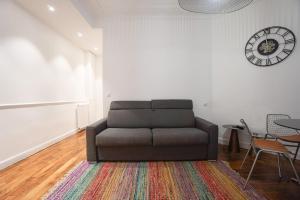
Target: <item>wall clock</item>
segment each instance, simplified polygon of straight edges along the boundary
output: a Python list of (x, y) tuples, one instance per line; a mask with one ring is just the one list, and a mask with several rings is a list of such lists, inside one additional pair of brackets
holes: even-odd
[(245, 55), (248, 61), (257, 66), (264, 67), (274, 65), (281, 62), (289, 56), (293, 51), (295, 47), (296, 43), (296, 39), (294, 33), (290, 30), (284, 27), (276, 26), (272, 26), (274, 27), (269, 27), (261, 30), (255, 33), (248, 41), (245, 47)]

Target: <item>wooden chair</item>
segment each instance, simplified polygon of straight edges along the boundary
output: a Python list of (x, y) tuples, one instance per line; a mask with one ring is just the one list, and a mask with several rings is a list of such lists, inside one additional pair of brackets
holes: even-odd
[(288, 128), (283, 127), (278, 125), (274, 123), (274, 121), (282, 119), (290, 119), (292, 118), (288, 115), (284, 114), (268, 114), (266, 118), (266, 125), (267, 133), (265, 137), (266, 138), (270, 137), (272, 138), (281, 140), (289, 143), (293, 143), (292, 145), (288, 144), (285, 144), (285, 146), (296, 147), (296, 149), (295, 153), (290, 153), (294, 155), (293, 161), (295, 161), (296, 158), (299, 150), (300, 144), (300, 133), (295, 130)]
[(300, 180), (293, 163), (290, 157), (289, 153), (287, 149), (284, 145), (279, 142), (275, 140), (268, 140), (256, 138), (254, 134), (250, 131), (249, 127), (243, 119), (240, 119), (241, 123), (244, 125), (246, 130), (251, 137), (251, 145), (248, 151), (247, 152), (245, 157), (241, 165), (240, 169), (242, 168), (251, 150), (251, 149), (255, 152), (256, 156), (249, 173), (246, 181), (244, 185), (244, 190), (252, 174), (255, 165), (259, 156), (262, 152), (273, 153), (277, 154), (278, 161), (278, 165), (279, 177), (281, 178), (280, 160), (280, 156), (285, 156), (289, 161), (295, 174), (296, 180), (300, 185)]

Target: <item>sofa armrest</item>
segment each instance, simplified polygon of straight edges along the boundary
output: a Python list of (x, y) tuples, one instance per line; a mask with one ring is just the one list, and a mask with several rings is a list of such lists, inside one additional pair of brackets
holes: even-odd
[(195, 121), (196, 127), (197, 128), (204, 131), (208, 133), (209, 142), (208, 147), (208, 160), (217, 160), (218, 150), (218, 126), (206, 120), (202, 119), (198, 117), (195, 117)]
[(96, 139), (96, 135), (98, 134), (107, 128), (107, 119), (105, 118), (103, 119), (98, 121), (86, 127), (86, 142), (87, 156), (87, 160), (90, 162), (97, 162), (97, 154)]

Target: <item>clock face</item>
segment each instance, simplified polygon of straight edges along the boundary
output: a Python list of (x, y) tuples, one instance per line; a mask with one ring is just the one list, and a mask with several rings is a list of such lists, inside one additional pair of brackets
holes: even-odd
[(281, 62), (289, 56), (293, 51), (295, 47), (296, 41), (295, 34), (294, 36), (293, 32), (286, 28), (278, 26), (272, 26), (274, 27), (269, 27), (259, 31), (252, 36), (248, 41), (245, 47), (245, 55), (248, 61), (255, 65), (262, 67), (270, 66)]

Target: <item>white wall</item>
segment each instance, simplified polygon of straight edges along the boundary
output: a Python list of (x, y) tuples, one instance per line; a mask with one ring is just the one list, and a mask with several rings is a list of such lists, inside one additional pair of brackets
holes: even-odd
[[(300, 58), (298, 44), (292, 55), (282, 63), (268, 68), (259, 68), (249, 63), (244, 55), (244, 47), (249, 38), (256, 32), (265, 27), (278, 25), (285, 26), (294, 31), (296, 37), (300, 39), (300, 2), (296, 0), (256, 0), (249, 6), (239, 11), (230, 14), (220, 15), (211, 15), (205, 18), (201, 15), (170, 16), (156, 15), (137, 16), (128, 15), (103, 18), (104, 42), (104, 105), (106, 113), (111, 100), (127, 99), (180, 98), (192, 98), (195, 105), (195, 113), (218, 124), (220, 128), (220, 142), (226, 142), (228, 134), (224, 135), (223, 124), (232, 123), (239, 123), (239, 118), (244, 118), (255, 131), (265, 133), (265, 118), (267, 113), (287, 113), (294, 117), (300, 117), (300, 109), (299, 105), (300, 95), (298, 88), (300, 84), (299, 74), (300, 70), (299, 65)], [(241, 134), (242, 146), (246, 147), (249, 141), (246, 135)], [(207, 108), (202, 105), (208, 103)]]
[(15, 103), (50, 101), (58, 101), (83, 100), (85, 97), (84, 78), (84, 52), (71, 44), (63, 38), (59, 36), (47, 27), (41, 23), (10, 1), (1, 1), (1, 10), (0, 15), (1, 19), (0, 34), (0, 39), (1, 43), (0, 50), (1, 73), (0, 86), (7, 86), (1, 90), (0, 104)]
[[(87, 91), (87, 87), (91, 85), (97, 85), (95, 76), (96, 58), (92, 54), (84, 52), (78, 48), (49, 28), (11, 1), (0, 1), (0, 92), (0, 125), (1, 129), (0, 134), (0, 169), (9, 165), (73, 133), (77, 129), (76, 124), (76, 105), (78, 101), (90, 101), (94, 109), (97, 106), (94, 99), (95, 95), (94, 87)], [(93, 109), (90, 110), (91, 122), (100, 116), (92, 113)], [(46, 103), (48, 104), (38, 106), (34, 103)], [(34, 104), (30, 105), (24, 106), (24, 104)], [(12, 106), (17, 103), (19, 106)], [(7, 108), (7, 104), (12, 105)]]
[(104, 113), (103, 92), (103, 59), (102, 55), (96, 57), (95, 76), (95, 94), (96, 108), (96, 112), (95, 114), (97, 119), (100, 119), (104, 117)]
[(88, 52), (85, 54), (86, 78), (85, 89), (87, 101), (89, 102), (89, 119), (90, 123), (102, 118), (103, 116), (103, 94), (102, 96), (103, 91), (102, 84), (103, 86), (102, 73), (102, 56), (94, 56), (92, 53)]
[[(255, 131), (265, 132), (265, 117), (267, 113), (288, 113), (295, 117), (300, 117), (300, 94), (297, 90), (300, 84), (299, 73), (299, 49), (298, 44), (294, 52), (285, 62), (268, 68), (259, 68), (249, 63), (244, 56), (244, 45), (254, 32), (268, 26), (279, 25), (289, 27), (300, 39), (300, 2), (296, 0), (259, 0), (239, 12), (205, 18), (194, 15), (176, 16), (153, 15), (141, 16), (122, 16), (108, 17), (103, 20), (104, 40), (103, 71), (102, 73), (102, 57), (95, 58), (92, 54), (84, 52), (73, 45), (10, 1), (0, 1), (0, 18), (6, 20), (0, 20), (0, 123), (1, 127), (0, 138), (0, 169), (72, 133), (76, 128), (76, 103), (41, 106), (4, 109), (3, 104), (17, 104), (41, 102), (72, 101), (90, 101), (89, 118), (93, 121), (102, 117), (102, 105), (107, 112), (110, 101), (122, 99), (135, 100), (162, 98), (191, 98), (194, 102), (196, 115), (206, 118), (221, 125), (227, 123), (237, 123), (242, 116)], [(225, 130), (220, 128), (220, 140), (223, 141), (223, 134)], [(247, 143), (246, 137), (242, 135), (243, 146)], [(104, 99), (104, 106), (99, 100)], [(102, 80), (104, 85), (102, 97)]]
[[(296, 0), (259, 0), (244, 9), (231, 14), (216, 16), (212, 21), (212, 77), (212, 110), (213, 120), (220, 125), (228, 123), (239, 123), (239, 118), (244, 118), (248, 123), (250, 127), (256, 131), (264, 133), (266, 132), (265, 126), (266, 114), (271, 113), (286, 113), (296, 118), (300, 117), (300, 94), (299, 90), (300, 82), (299, 76), (300, 72), (299, 62), (300, 64), (299, 44), (297, 44), (294, 53), (283, 62), (273, 66), (265, 68), (260, 68), (249, 63), (245, 57), (244, 52), (245, 45), (248, 40), (254, 33), (263, 28), (271, 26), (283, 26), (288, 28), (294, 32), (298, 41), (300, 38), (300, 1)], [(242, 135), (242, 142), (244, 144), (249, 142), (243, 139), (246, 136)], [(220, 137), (223, 137), (224, 129), (220, 129)]]
[(109, 17), (103, 20), (104, 42), (104, 67), (103, 72), (105, 113), (109, 107), (111, 100), (146, 100), (166, 98), (184, 98), (193, 99), (195, 107), (195, 113), (203, 117), (207, 117), (209, 113), (208, 109), (202, 105), (210, 101), (211, 89), (211, 24), (209, 19), (203, 19), (193, 16), (167, 16), (159, 15), (135, 16), (126, 15), (122, 16)]

